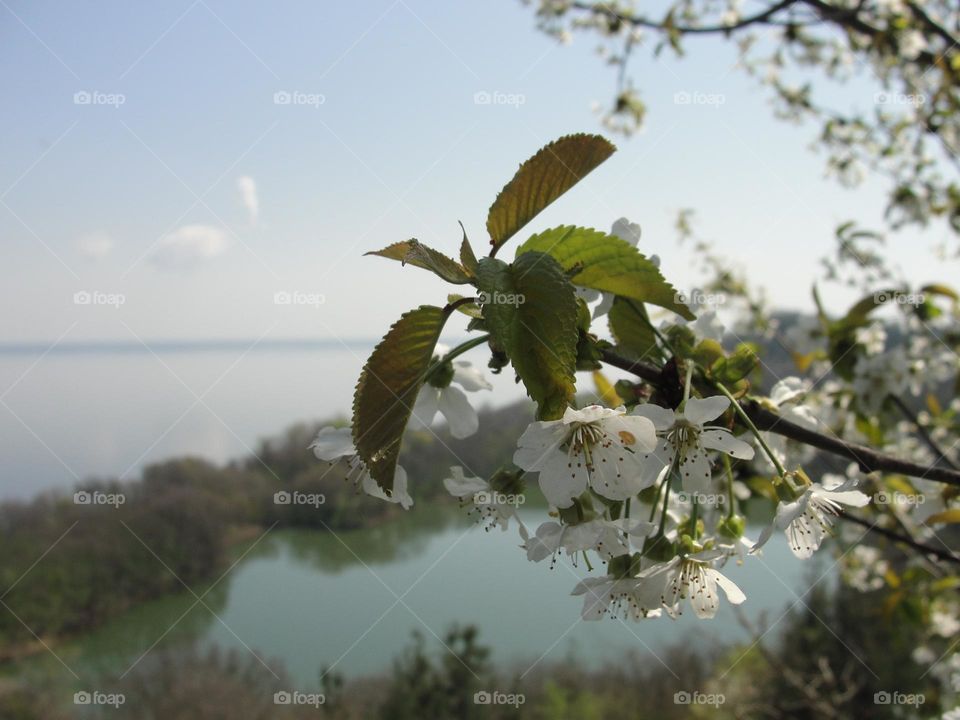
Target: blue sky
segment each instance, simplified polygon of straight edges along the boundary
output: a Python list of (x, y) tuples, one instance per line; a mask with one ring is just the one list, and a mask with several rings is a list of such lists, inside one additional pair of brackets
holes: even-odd
[[(573, 131), (603, 132), (590, 103), (612, 97), (615, 76), (594, 53), (597, 38), (579, 35), (566, 47), (536, 31), (532, 11), (518, 2), (444, 3), (415, 0), (346, 3), (179, 0), (153, 4), (33, 2), (0, 2), (0, 86), (6, 99), (0, 127), (5, 161), (0, 169), (0, 233), (5, 261), (0, 269), (0, 338), (7, 342), (139, 338), (374, 337), (408, 307), (441, 302), (449, 288), (424, 272), (361, 254), (411, 236), (454, 254), (462, 219), (476, 246), (483, 246), (485, 210), (519, 163), (547, 141)], [(645, 131), (629, 140), (614, 138), (621, 151), (531, 225), (530, 232), (565, 222), (607, 228), (621, 214), (643, 225), (642, 247), (661, 256), (668, 279), (687, 289), (698, 279), (671, 229), (678, 208), (695, 207), (701, 233), (763, 285), (779, 307), (806, 308), (819, 257), (831, 248), (834, 225), (851, 217), (876, 226), (882, 218), (883, 183), (871, 181), (853, 193), (824, 178), (823, 158), (806, 150), (816, 130), (775, 122), (763, 92), (733, 69), (734, 50), (719, 41), (693, 45), (688, 59), (653, 61), (639, 52), (632, 70), (650, 108)], [(923, 282), (953, 274), (928, 252), (943, 232), (910, 230), (894, 237), (893, 252), (908, 273)], [(721, 93), (722, 107), (677, 105), (676, 92)], [(276, 292), (312, 293), (325, 299), (322, 305), (276, 305)], [(123, 305), (75, 305), (76, 292), (122, 295)], [(875, 89), (865, 82), (843, 93), (844, 102), (867, 105)], [(523, 104), (476, 104), (479, 91), (520, 96)], [(277, 104), (276, 93), (289, 93), (304, 102)], [(90, 93), (90, 104), (75, 103), (76, 93)], [(832, 296), (839, 308), (848, 298), (840, 291)]]

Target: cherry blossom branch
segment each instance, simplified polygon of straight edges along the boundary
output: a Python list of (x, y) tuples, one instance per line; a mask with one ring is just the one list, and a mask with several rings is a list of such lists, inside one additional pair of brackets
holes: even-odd
[[(814, 431), (791, 422), (751, 400), (740, 400), (739, 406), (759, 430), (771, 432), (856, 462), (863, 472), (879, 471), (899, 473), (916, 478), (933, 480), (953, 485), (960, 486), (960, 472), (948, 468), (924, 465), (910, 461), (855, 443)], [(664, 378), (661, 369), (647, 362), (630, 360), (609, 349), (603, 349), (602, 360), (610, 365), (630, 373), (658, 387), (664, 385)]]
[(960, 565), (960, 557), (951, 552), (926, 545), (906, 536), (900, 534), (857, 516), (841, 510), (838, 515), (844, 519), (865, 528), (872, 533), (880, 535), (894, 542), (905, 545), (925, 555), (934, 555), (937, 559)]
[(926, 428), (920, 422), (918, 417), (904, 401), (899, 396), (891, 394), (890, 397), (901, 413), (908, 420), (915, 426), (917, 433), (920, 437), (934, 453), (935, 457), (934, 464), (943, 464), (954, 470), (960, 469), (952, 460), (940, 447)]
[(664, 21), (656, 21), (644, 17), (620, 13), (606, 3), (572, 2), (569, 7), (579, 10), (608, 15), (619, 21), (638, 27), (642, 27), (666, 32), (671, 30), (680, 34), (701, 34), (728, 33), (754, 24), (765, 23), (772, 20), (774, 15), (787, 8), (799, 4), (800, 0), (782, 0), (759, 13), (740, 20), (735, 23), (711, 26), (687, 26), (669, 25)]

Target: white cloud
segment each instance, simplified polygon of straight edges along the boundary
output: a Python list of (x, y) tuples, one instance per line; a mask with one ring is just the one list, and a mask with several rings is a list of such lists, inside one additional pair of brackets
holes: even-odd
[(81, 254), (93, 259), (99, 259), (104, 257), (110, 253), (114, 245), (114, 241), (107, 233), (100, 231), (85, 234), (78, 238), (76, 245)]
[(154, 263), (166, 266), (185, 266), (212, 259), (220, 255), (227, 249), (229, 243), (225, 232), (219, 228), (208, 225), (185, 225), (160, 239), (152, 256)]
[(259, 203), (256, 184), (252, 177), (246, 176), (242, 176), (237, 179), (237, 186), (240, 193), (243, 206), (247, 210), (249, 223), (254, 226), (257, 223), (259, 214)]

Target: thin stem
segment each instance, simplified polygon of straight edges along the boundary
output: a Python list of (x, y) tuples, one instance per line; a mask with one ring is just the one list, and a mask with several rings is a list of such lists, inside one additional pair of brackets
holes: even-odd
[(687, 366), (684, 386), (683, 399), (683, 404), (685, 405), (690, 396), (691, 384), (694, 366), (692, 362)]
[(699, 518), (699, 502), (695, 493), (692, 500), (692, 509), (689, 523), (691, 536), (694, 541), (696, 541), (698, 537), (698, 531), (697, 526)]
[(725, 471), (727, 479), (728, 507), (727, 517), (729, 518), (733, 517), (735, 513), (734, 494), (733, 487), (734, 479), (732, 471), (732, 465), (729, 456), (725, 453), (721, 453), (722, 459), (725, 467)]
[(738, 401), (723, 384), (717, 381), (712, 381), (712, 384), (724, 395), (728, 398), (740, 418), (756, 438), (759, 444), (776, 469), (780, 477), (785, 480), (787, 479), (787, 472), (780, 461), (770, 448), (751, 419), (743, 409)]
[(668, 508), (668, 502), (671, 489), (671, 485), (674, 473), (674, 468), (672, 465), (665, 482), (665, 489), (661, 516), (657, 536), (662, 537), (664, 533)]
[(431, 376), (433, 372), (443, 364), (476, 347), (488, 341), (490, 337), (489, 333), (465, 342), (451, 350), (436, 362), (430, 365), (424, 373), (423, 378), (425, 380)]

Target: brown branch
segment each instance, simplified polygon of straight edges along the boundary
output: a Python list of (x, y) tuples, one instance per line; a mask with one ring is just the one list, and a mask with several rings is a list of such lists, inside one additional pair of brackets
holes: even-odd
[(894, 542), (905, 545), (923, 554), (934, 556), (938, 559), (960, 565), (960, 556), (948, 551), (925, 545), (909, 537), (900, 534), (864, 519), (841, 510), (838, 515), (844, 519), (866, 528), (869, 532), (880, 535)]
[(573, 9), (607, 15), (631, 26), (659, 30), (665, 32), (671, 31), (683, 34), (707, 34), (734, 31), (751, 25), (769, 22), (774, 15), (796, 4), (800, 4), (801, 0), (782, 0), (758, 14), (742, 19), (735, 23), (727, 25), (701, 26), (684, 26), (670, 25), (663, 21), (655, 21), (641, 16), (625, 15), (618, 12), (605, 2), (594, 3), (586, 2), (574, 2), (569, 6)]
[[(758, 429), (771, 432), (856, 462), (863, 472), (880, 471), (898, 473), (917, 478), (933, 480), (953, 485), (960, 486), (960, 472), (945, 467), (932, 467), (910, 461), (855, 443), (850, 442), (806, 428), (791, 422), (751, 400), (741, 400), (741, 406)], [(602, 358), (606, 363), (631, 373), (659, 387), (663, 381), (661, 370), (650, 363), (631, 360), (605, 348), (602, 352)]]
[(904, 401), (899, 396), (891, 394), (890, 397), (901, 413), (908, 420), (915, 426), (918, 435), (933, 452), (935, 457), (934, 464), (944, 464), (954, 470), (960, 469), (947, 454), (946, 452), (942, 450), (924, 425), (921, 424), (918, 417)]

